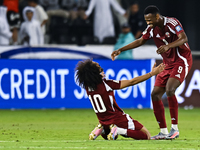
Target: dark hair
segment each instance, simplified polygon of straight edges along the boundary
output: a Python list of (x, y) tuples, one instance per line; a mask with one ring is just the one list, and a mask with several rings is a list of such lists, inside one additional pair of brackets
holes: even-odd
[(79, 86), (85, 88), (83, 89), (89, 88), (95, 90), (97, 87), (97, 85), (103, 82), (102, 79), (102, 75), (99, 74), (104, 70), (99, 66), (96, 66), (98, 65), (94, 63), (91, 59), (86, 59), (88, 60), (80, 61), (79, 61), (75, 69), (76, 73), (76, 77), (75, 78), (77, 79), (75, 79)]
[(144, 13), (144, 15), (151, 14), (149, 13), (156, 15), (156, 14), (160, 14), (160, 13), (159, 9), (155, 6), (153, 5), (149, 5), (149, 6), (145, 8)]

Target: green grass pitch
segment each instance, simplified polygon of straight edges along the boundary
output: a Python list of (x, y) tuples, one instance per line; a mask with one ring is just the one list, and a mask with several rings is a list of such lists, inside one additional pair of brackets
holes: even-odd
[[(157, 149), (180, 150), (200, 150), (200, 109), (195, 109), (189, 110), (179, 109), (179, 125), (180, 137), (175, 140), (136, 140), (119, 136), (116, 141), (106, 141), (100, 135), (95, 141), (88, 141), (88, 135), (94, 128), (98, 122), (95, 114), (92, 109), (67, 109), (65, 110), (17, 110), (13, 111), (9, 110), (0, 110), (0, 150), (55, 150), (59, 150), (63, 149), (72, 150), (119, 150), (153, 150)], [(159, 134), (159, 129), (153, 114), (153, 111), (149, 109), (124, 109), (124, 111), (140, 122), (150, 131), (151, 135)], [(168, 128), (170, 130), (170, 117), (168, 108), (165, 109)]]

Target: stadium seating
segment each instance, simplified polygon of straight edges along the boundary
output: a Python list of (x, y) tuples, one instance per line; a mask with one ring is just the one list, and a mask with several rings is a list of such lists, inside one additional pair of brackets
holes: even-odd
[(91, 36), (82, 36), (81, 43), (83, 45), (89, 44), (93, 44), (94, 45), (99, 44), (99, 39), (97, 37)]
[(116, 42), (116, 37), (105, 37), (103, 40), (102, 44), (115, 44)]

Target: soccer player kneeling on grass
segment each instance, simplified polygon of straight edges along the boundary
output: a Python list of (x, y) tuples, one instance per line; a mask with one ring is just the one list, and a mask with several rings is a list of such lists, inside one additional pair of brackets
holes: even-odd
[(82, 87), (86, 90), (88, 96), (99, 121), (99, 123), (91, 133), (89, 136), (89, 140), (95, 140), (100, 134), (105, 139), (111, 140), (115, 140), (120, 134), (125, 137), (129, 137), (135, 139), (150, 139), (150, 133), (142, 124), (135, 120), (131, 118), (128, 114), (124, 113), (122, 109), (117, 105), (114, 94), (113, 90), (122, 89), (137, 84), (146, 80), (153, 76), (158, 74), (165, 69), (165, 64), (160, 64), (157, 68), (155, 63), (153, 67), (152, 71), (144, 75), (133, 78), (129, 80), (124, 80), (118, 81), (105, 79), (105, 75), (102, 68), (98, 63), (88, 59), (87, 60), (81, 61), (77, 64), (75, 71), (76, 71), (76, 82)]

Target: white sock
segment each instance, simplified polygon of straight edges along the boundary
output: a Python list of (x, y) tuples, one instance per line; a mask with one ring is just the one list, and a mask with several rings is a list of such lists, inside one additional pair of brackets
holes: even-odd
[(171, 126), (174, 130), (178, 130), (178, 125), (176, 124), (172, 124)]
[(117, 134), (122, 135), (127, 135), (127, 129), (117, 127)]
[(168, 129), (166, 128), (160, 128), (160, 132), (164, 134), (169, 134), (168, 131)]

